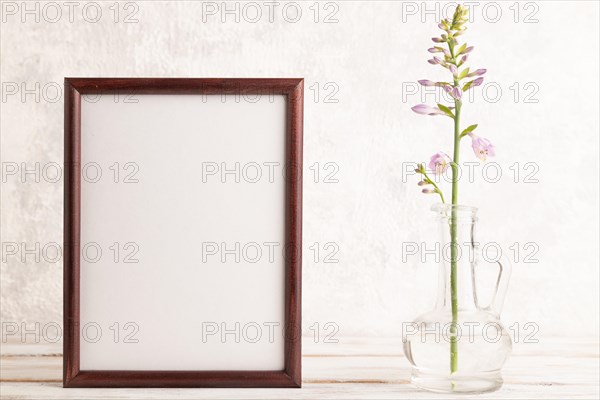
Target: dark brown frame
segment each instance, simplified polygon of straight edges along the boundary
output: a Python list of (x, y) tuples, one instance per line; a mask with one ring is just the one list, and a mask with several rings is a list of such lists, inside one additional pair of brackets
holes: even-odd
[[(303, 132), (303, 79), (204, 79), (172, 78), (65, 78), (64, 139), (65, 182), (64, 193), (64, 335), (63, 387), (82, 387), (301, 387), (301, 247), (302, 225), (302, 154)], [(181, 94), (280, 94), (287, 96), (287, 112), (286, 165), (294, 168), (294, 179), (286, 179), (286, 244), (294, 249), (295, 255), (286, 258), (285, 289), (285, 368), (280, 371), (120, 371), (80, 370), (80, 336), (79, 332), (80, 316), (80, 256), (81, 130), (81, 95), (98, 93)]]

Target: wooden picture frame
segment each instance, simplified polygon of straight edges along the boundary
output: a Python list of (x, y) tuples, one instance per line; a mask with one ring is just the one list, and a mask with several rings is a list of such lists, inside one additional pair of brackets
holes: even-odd
[[(63, 386), (68, 388), (85, 387), (301, 387), (301, 246), (302, 224), (302, 173), (303, 107), (303, 79), (204, 79), (172, 78), (65, 78), (64, 139), (65, 182), (64, 191), (64, 353)], [(271, 369), (256, 368), (206, 369), (170, 368), (175, 364), (167, 362), (171, 367), (162, 369), (160, 362), (186, 357), (185, 348), (170, 356), (167, 352), (147, 369), (112, 369), (112, 365), (123, 365), (116, 355), (120, 354), (112, 344), (106, 344), (103, 352), (90, 352), (87, 342), (82, 343), (82, 325), (86, 323), (85, 313), (92, 315), (90, 309), (99, 310), (107, 313), (129, 307), (115, 307), (115, 304), (106, 305), (108, 296), (97, 301), (98, 293), (92, 294), (90, 288), (107, 291), (111, 280), (118, 287), (131, 287), (136, 294), (129, 297), (144, 303), (138, 292), (140, 284), (144, 282), (146, 274), (119, 275), (111, 276), (109, 272), (96, 266), (91, 268), (86, 258), (82, 263), (82, 234), (95, 229), (102, 229), (107, 213), (95, 199), (112, 198), (115, 185), (110, 189), (111, 193), (105, 195), (108, 189), (95, 186), (87, 192), (89, 185), (82, 177), (83, 170), (91, 154), (85, 153), (103, 154), (110, 153), (123, 143), (130, 131), (137, 135), (134, 121), (127, 127), (119, 128), (120, 135), (98, 134), (114, 129), (116, 122), (128, 125), (130, 118), (139, 123), (139, 115), (143, 115), (145, 119), (153, 120), (153, 113), (139, 105), (152, 98), (153, 104), (167, 99), (175, 102), (194, 101), (199, 96), (211, 99), (208, 103), (218, 110), (231, 104), (231, 114), (227, 110), (213, 118), (198, 119), (213, 124), (222, 114), (248, 127), (248, 131), (239, 134), (239, 138), (251, 136), (253, 130), (261, 133), (262, 121), (269, 120), (270, 110), (264, 114), (247, 111), (241, 118), (235, 115), (244, 96), (249, 98), (248, 103), (252, 103), (257, 97), (283, 99), (283, 105), (276, 110), (283, 110), (282, 155), (284, 153), (286, 174), (281, 191), (282, 204), (274, 209), (281, 209), (285, 211), (273, 219), (283, 223), (284, 272), (281, 292), (283, 296), (280, 307), (284, 314), (284, 321), (282, 345), (273, 351), (273, 365), (278, 360), (280, 348), (283, 355), (283, 368)], [(180, 137), (181, 124), (186, 124), (180, 119), (171, 121), (167, 132), (149, 132), (146, 139), (136, 142), (127, 142), (129, 146), (126, 150), (119, 147), (120, 155), (133, 150), (137, 155), (146, 152), (142, 147), (160, 140), (165, 141), (158, 147), (167, 148), (165, 152), (177, 148), (189, 155), (190, 139), (195, 136)], [(198, 210), (181, 208), (179, 199), (186, 199), (187, 193), (183, 194), (172, 193), (173, 205), (165, 204), (164, 208), (145, 211), (148, 220), (159, 216), (165, 221), (165, 214), (192, 215)], [(108, 101), (86, 102), (84, 96), (112, 98), (111, 102), (116, 103), (115, 96), (136, 96), (144, 100), (133, 110), (129, 111), (126, 107), (120, 108), (117, 114), (106, 114), (108, 110), (114, 110)], [(198, 302), (178, 300), (178, 308), (174, 310), (165, 305), (165, 309), (178, 315), (193, 316), (202, 305)], [(128, 201), (126, 195), (115, 194), (123, 206), (138, 210), (146, 207), (145, 202)], [(176, 240), (172, 236), (188, 237), (181, 232), (163, 232), (158, 229), (147, 229), (164, 238), (163, 244)], [(129, 359), (122, 363), (140, 364), (131, 354), (144, 358), (155, 349), (163, 351), (159, 345), (139, 353), (129, 352)], [(110, 232), (129, 229), (130, 220), (119, 221), (109, 217), (112, 225)], [(233, 299), (232, 304), (243, 304), (249, 298), (243, 294), (249, 288), (241, 283), (237, 285), (240, 298)], [(161, 304), (169, 301), (169, 295), (162, 293), (180, 289), (156, 287), (154, 293), (158, 296), (165, 296)], [(235, 199), (241, 207), (251, 204), (252, 200), (241, 195)], [(170, 329), (170, 335), (175, 344), (182, 338), (178, 329)], [(198, 178), (191, 169), (184, 172), (188, 182)], [(271, 143), (277, 134), (269, 133), (260, 143)], [(101, 368), (82, 368), (82, 358), (89, 365), (105, 365)], [(106, 349), (112, 356), (97, 362), (94, 357), (99, 358)], [(236, 147), (238, 153), (245, 151), (232, 140), (226, 145)], [(235, 100), (231, 102), (217, 102), (213, 96)], [(98, 128), (104, 121), (114, 124), (104, 130)], [(265, 196), (262, 202), (277, 205), (275, 201)], [(248, 355), (243, 362), (252, 364), (254, 357)], [(149, 171), (145, 177), (147, 182), (154, 180)], [(248, 354), (256, 354), (254, 349), (246, 345)], [(130, 309), (146, 310), (152, 306), (147, 307), (137, 306)], [(248, 216), (250, 222), (255, 223), (257, 216)], [(263, 304), (271, 304), (273, 299), (267, 297)], [(92, 269), (96, 275), (91, 278), (87, 271)], [(257, 284), (258, 289), (253, 293), (266, 291)], [(157, 331), (145, 332), (149, 338)], [(115, 204), (106, 206), (116, 212)], [(114, 328), (103, 326), (105, 333)], [(102, 108), (88, 104), (106, 104)], [(275, 109), (267, 105), (259, 110)], [(185, 277), (177, 281), (187, 285)], [(226, 155), (224, 146), (217, 149)], [(162, 158), (155, 155), (157, 162), (163, 162)], [(172, 274), (171, 267), (164, 274)], [(119, 290), (115, 289), (114, 295), (119, 296)], [(190, 365), (194, 365), (194, 359), (189, 359)], [(257, 149), (265, 146), (256, 143)], [(253, 189), (255, 193), (261, 193), (259, 189)], [(189, 353), (195, 353), (191, 345)], [(112, 271), (126, 271), (127, 267), (122, 269)], [(231, 138), (238, 134), (232, 131)], [(156, 255), (156, 246), (151, 246)], [(188, 292), (194, 293), (190, 285)], [(151, 123), (147, 129), (153, 130)], [(236, 187), (238, 191), (247, 190)], [(148, 266), (156, 261), (150, 260)], [(199, 132), (209, 131), (202, 128)], [(177, 107), (176, 103), (168, 107)], [(87, 306), (94, 302), (94, 307)], [(174, 150), (169, 157), (173, 158)], [(280, 228), (274, 227), (273, 232)]]

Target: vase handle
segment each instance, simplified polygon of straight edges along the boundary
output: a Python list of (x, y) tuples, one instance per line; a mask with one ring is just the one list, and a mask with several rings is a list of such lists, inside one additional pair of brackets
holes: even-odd
[[(508, 257), (502, 252), (498, 260), (490, 261), (485, 261), (492, 264), (497, 264), (499, 268), (493, 297), (489, 305), (483, 309), (493, 312), (495, 315), (500, 315), (506, 295), (510, 278), (512, 271), (512, 265)], [(481, 253), (480, 254), (481, 258), (485, 259)]]

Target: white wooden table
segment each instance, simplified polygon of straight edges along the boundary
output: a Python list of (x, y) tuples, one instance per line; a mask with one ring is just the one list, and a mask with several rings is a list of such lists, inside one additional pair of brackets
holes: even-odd
[[(2, 343), (0, 378), (0, 393), (2, 399), (253, 399), (403, 399), (422, 398), (441, 399), (450, 397), (416, 390), (410, 383), (410, 367), (402, 352), (401, 341), (397, 338), (340, 338), (337, 344), (314, 343), (311, 338), (303, 338), (303, 387), (299, 389), (62, 389), (62, 345), (9, 343)], [(598, 338), (540, 338), (540, 344), (514, 344), (512, 356), (504, 369), (504, 387), (499, 391), (487, 395), (469, 396), (475, 398), (506, 399), (599, 399), (600, 362)]]

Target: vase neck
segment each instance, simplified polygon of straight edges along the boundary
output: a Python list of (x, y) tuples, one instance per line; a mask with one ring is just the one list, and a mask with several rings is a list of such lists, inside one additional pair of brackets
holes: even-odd
[(457, 205), (446, 205), (440, 204), (432, 207), (438, 221), (438, 233), (440, 253), (439, 262), (439, 274), (438, 293), (436, 308), (441, 309), (450, 309), (452, 302), (452, 270), (455, 270), (455, 291), (459, 310), (473, 310), (478, 308), (475, 287), (474, 277), (475, 257), (477, 249), (475, 238), (475, 227), (477, 219), (477, 208)]

